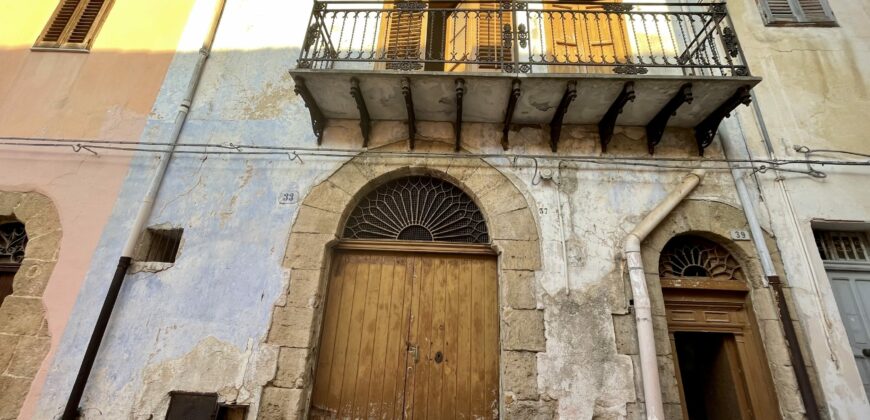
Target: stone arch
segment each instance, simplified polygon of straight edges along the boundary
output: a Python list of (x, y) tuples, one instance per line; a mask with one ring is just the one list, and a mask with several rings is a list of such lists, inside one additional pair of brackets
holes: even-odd
[[(290, 274), (287, 296), (275, 308), (267, 342), (278, 348), (278, 364), (275, 376), (263, 390), (259, 418), (277, 419), (302, 418), (307, 410), (313, 378), (313, 369), (319, 338), (322, 303), (329, 271), (331, 247), (337, 241), (345, 220), (358, 201), (374, 188), (389, 180), (410, 175), (423, 175), (439, 177), (454, 184), (470, 195), (480, 207), (487, 222), (493, 247), (498, 253), (501, 329), (501, 412), (505, 414), (526, 409), (535, 404), (542, 404), (537, 386), (537, 353), (545, 351), (545, 340), (543, 310), (537, 308), (535, 271), (541, 268), (541, 249), (537, 221), (526, 197), (508, 177), (483, 160), (454, 157), (409, 157), (389, 158), (358, 156), (349, 161), (315, 185), (302, 200), (290, 233), (284, 263)], [(453, 148), (441, 143), (418, 142), (417, 149), (449, 153)], [(403, 144), (387, 146), (381, 150), (403, 150)]]
[[(784, 418), (804, 411), (800, 400), (792, 397), (797, 394), (797, 386), (772, 290), (762, 285), (763, 271), (752, 241), (732, 241), (729, 232), (734, 229), (750, 230), (742, 209), (724, 202), (705, 200), (685, 200), (642, 242), (644, 268), (646, 272), (653, 314), (656, 345), (662, 377), (662, 390), (667, 412), (674, 414), (675, 418), (680, 418), (680, 396), (674, 373), (673, 357), (669, 340), (664, 300), (659, 275), (659, 261), (662, 250), (672, 238), (682, 235), (693, 235), (707, 239), (725, 248), (741, 265), (747, 284), (755, 318), (778, 398), (780, 412)], [(783, 272), (782, 262), (774, 240), (769, 234), (765, 233), (765, 238), (778, 271)]]
[(0, 387), (7, 398), (0, 398), (0, 418), (16, 418), (30, 388), (31, 384), (50, 348), (50, 340), (45, 309), (42, 296), (58, 259), (61, 230), (61, 226), (57, 210), (49, 198), (37, 192), (0, 192), (0, 218), (16, 220), (24, 224), (28, 235), (28, 243), (25, 249), (25, 255), (20, 267), (13, 279), (13, 290), (0, 307)]

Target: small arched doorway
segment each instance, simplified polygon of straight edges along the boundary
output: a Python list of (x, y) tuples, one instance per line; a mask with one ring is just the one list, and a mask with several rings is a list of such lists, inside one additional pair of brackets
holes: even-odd
[(683, 418), (695, 420), (767, 419), (780, 418), (777, 401), (766, 358), (753, 313), (747, 282), (742, 267), (730, 252), (713, 241), (695, 235), (682, 235), (671, 239), (662, 250), (659, 262), (659, 272), (666, 312), (669, 335), (682, 405)]
[(458, 187), (438, 178), (419, 176), (410, 176), (389, 181), (364, 196), (349, 214), (333, 256), (327, 289), (310, 412), (311, 418), (497, 418), (499, 385), (499, 323), (497, 266), (486, 223), (478, 206)]

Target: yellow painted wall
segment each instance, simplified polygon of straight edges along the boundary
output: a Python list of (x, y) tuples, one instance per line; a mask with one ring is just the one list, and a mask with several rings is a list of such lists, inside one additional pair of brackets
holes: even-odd
[[(29, 137), (103, 139), (138, 142), (175, 53), (195, 0), (116, 0), (88, 53), (53, 51), (32, 51), (31, 48), (58, 4), (58, 0), (0, 0), (0, 137)], [(130, 155), (104, 155), (99, 157), (66, 149), (0, 146), (0, 191), (36, 191), (49, 197), (57, 208), (61, 219), (62, 233), (58, 260), (43, 296), (51, 338), (51, 349), (31, 385), (18, 418), (31, 418), (49, 366), (67, 323), (101, 235), (110, 216), (130, 163)]]
[(0, 135), (60, 137), (121, 137), (128, 140), (136, 140), (159, 89), (187, 19), (193, 0), (117, 0), (112, 7), (89, 53), (30, 51), (56, 6), (59, 0), (0, 1), (0, 60), (3, 64), (0, 68)]

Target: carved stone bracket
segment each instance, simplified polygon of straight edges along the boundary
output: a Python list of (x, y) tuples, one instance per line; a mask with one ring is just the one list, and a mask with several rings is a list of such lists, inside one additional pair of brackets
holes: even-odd
[(412, 151), (415, 147), (416, 127), (416, 120), (412, 93), (410, 80), (406, 77), (403, 77), (401, 81), (401, 85), (403, 97), (404, 97), (407, 114), (409, 137), (409, 146)]
[(461, 137), (463, 113), (463, 99), (466, 91), (464, 79), (456, 79), (455, 85), (456, 87), (456, 119), (454, 127), (455, 137), (455, 151), (459, 151), (461, 147)]
[(649, 153), (654, 155), (655, 146), (659, 144), (663, 136), (667, 123), (672, 116), (675, 115), (679, 107), (686, 103), (691, 103), (693, 100), (691, 82), (681, 86), (677, 93), (659, 112), (646, 126), (646, 130)]
[(508, 99), (508, 103), (505, 115), (503, 130), (503, 135), (501, 143), (504, 150), (508, 150), (509, 146), (509, 132), (515, 108), (521, 93), (521, 81), (518, 79), (514, 79), (510, 95)]
[(624, 106), (629, 102), (633, 102), (636, 97), (634, 86), (634, 82), (626, 82), (621, 92), (598, 124), (601, 148), (602, 148), (602, 153), (606, 153), (608, 145), (611, 141), (618, 116), (622, 113)]
[(313, 96), (307, 87), (303, 78), (296, 76), (294, 78), (295, 86), (294, 91), (297, 95), (301, 96), (306, 107), (309, 110), (313, 131), (317, 138), (317, 145), (321, 144), (327, 120), (317, 104)]
[(553, 152), (557, 152), (558, 147), (558, 143), (560, 139), (564, 117), (570, 105), (577, 98), (577, 82), (572, 80), (567, 83), (567, 87), (559, 104), (550, 125), (551, 149)]
[(751, 102), (750, 86), (742, 86), (727, 100), (723, 103), (699, 124), (695, 128), (695, 135), (699, 150), (699, 156), (703, 156), (706, 148), (712, 143), (719, 126), (724, 118), (729, 117), (731, 112), (740, 104), (749, 105)]
[(360, 88), (359, 81), (357, 78), (352, 78), (351, 81), (351, 92), (350, 92), (354, 99), (360, 115), (360, 126), (362, 134), (364, 140), (363, 147), (367, 147), (369, 142), (371, 127), (371, 119)]

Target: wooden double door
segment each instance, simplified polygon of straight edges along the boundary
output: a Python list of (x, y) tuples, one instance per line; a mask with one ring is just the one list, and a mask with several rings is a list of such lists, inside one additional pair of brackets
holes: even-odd
[(498, 418), (499, 363), (499, 327), (496, 259), (482, 249), (474, 247), (450, 246), (461, 253), (451, 253), (447, 250), (410, 245), (402, 251), (367, 249), (363, 246), (342, 247), (335, 251), (328, 288), (317, 361), (310, 414), (310, 418), (397, 419), (405, 418), (436, 419), (473, 419)]

